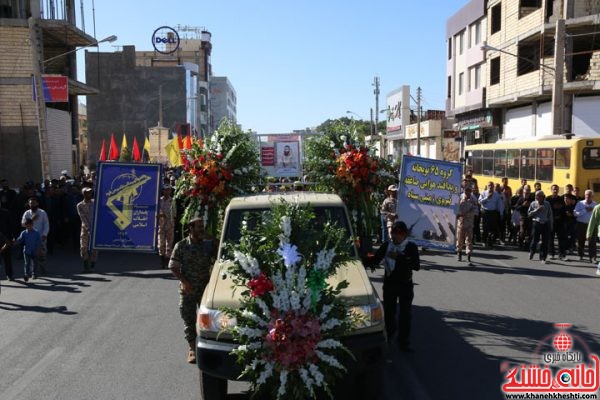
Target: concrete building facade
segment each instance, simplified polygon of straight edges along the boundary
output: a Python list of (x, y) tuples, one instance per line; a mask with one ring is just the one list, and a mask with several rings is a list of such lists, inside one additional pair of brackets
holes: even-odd
[(486, 0), (471, 0), (447, 21), (446, 31), (447, 59), (446, 68), (447, 72), (446, 81), (447, 87), (446, 110), (447, 117), (454, 120), (453, 126), (463, 144), (494, 142), (499, 138), (500, 113), (486, 107), (486, 96), (485, 77), (487, 73), (485, 53), (480, 47), (486, 42), (488, 21), (486, 14)]
[(96, 163), (99, 157), (103, 138), (108, 145), (113, 133), (117, 144), (121, 143), (123, 134), (127, 134), (127, 142), (131, 145), (134, 135), (142, 146), (149, 128), (156, 126), (160, 118), (160, 106), (162, 101), (162, 110), (163, 126), (175, 131), (176, 125), (186, 123), (187, 116), (186, 68), (182, 65), (154, 67), (137, 65), (135, 46), (124, 46), (122, 51), (111, 53), (94, 53), (86, 52), (86, 75), (88, 83), (99, 89), (99, 95), (87, 97), (88, 148), (88, 164)]
[[(572, 132), (579, 137), (600, 134), (600, 33), (600, 2), (589, 0), (488, 0), (487, 5), (487, 44), (494, 48), (487, 51), (486, 58), (487, 71), (485, 78), (487, 106), (500, 111), (502, 120), (500, 136), (504, 138), (516, 138), (542, 136), (555, 133), (553, 111), (564, 117), (558, 132)], [(558, 66), (564, 68), (564, 74), (558, 78), (558, 85), (562, 84), (564, 97), (564, 107), (558, 107), (560, 97), (553, 99), (552, 92)], [(555, 60), (556, 47), (555, 38), (563, 35), (565, 39), (558, 42), (560, 52), (564, 48), (564, 58)], [(557, 20), (564, 20), (564, 33), (559, 26)]]
[(211, 131), (216, 130), (223, 119), (225, 118), (234, 123), (237, 123), (237, 96), (233, 86), (227, 77), (218, 77), (214, 76), (210, 78), (210, 91), (212, 122)]
[[(46, 2), (26, 0), (14, 0), (0, 3), (0, 92), (0, 177), (6, 177), (11, 185), (19, 185), (28, 180), (39, 182), (43, 178), (59, 176), (62, 169), (75, 173), (77, 166), (73, 151), (78, 135), (78, 96), (96, 93), (94, 88), (77, 81), (75, 51), (78, 47), (93, 45), (97, 41), (76, 24), (75, 0), (58, 0), (56, 6), (51, 8)], [(32, 100), (34, 87), (32, 76), (39, 76), (47, 89), (48, 77), (56, 78), (67, 84), (58, 88), (66, 97), (55, 102), (51, 99)], [(42, 147), (46, 156), (42, 157)]]

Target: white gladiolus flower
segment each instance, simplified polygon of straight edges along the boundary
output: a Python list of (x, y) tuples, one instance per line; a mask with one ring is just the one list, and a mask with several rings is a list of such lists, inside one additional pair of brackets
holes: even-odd
[(308, 371), (304, 368), (300, 368), (298, 371), (300, 376), (304, 383), (306, 387), (313, 396), (314, 394), (313, 383), (314, 383), (313, 379), (310, 377)]
[(329, 250), (322, 250), (317, 253), (317, 260), (315, 264), (315, 269), (320, 270), (327, 270), (330, 268), (332, 261), (335, 256), (335, 252), (334, 248)]
[(288, 239), (290, 237), (292, 229), (291, 224), (291, 218), (288, 216), (283, 216), (281, 219), (281, 227), (284, 237), (285, 235)]
[(341, 321), (340, 321), (337, 319), (333, 318), (328, 320), (323, 324), (321, 326), (321, 332), (324, 332), (332, 329), (337, 326), (341, 325)]
[(315, 350), (315, 353), (320, 360), (335, 368), (341, 369), (342, 370), (346, 370), (346, 368), (342, 365), (339, 362), (336, 358), (330, 355), (328, 355), (319, 350)]
[(298, 293), (296, 291), (292, 291), (291, 294), (290, 298), (290, 302), (292, 310), (296, 311), (300, 309), (301, 307), (300, 297)]
[(233, 328), (241, 335), (246, 336), (250, 338), (259, 338), (263, 336), (264, 332), (264, 330), (255, 328), (241, 327), (235, 327), (237, 328)]
[(286, 391), (286, 387), (288, 375), (288, 371), (287, 370), (283, 370), (280, 374), (280, 385), (278, 391), (278, 397), (280, 397), (284, 395)]
[(264, 384), (269, 377), (272, 376), (273, 370), (273, 363), (269, 363), (265, 365), (265, 369), (260, 375), (256, 382), (258, 386)]
[(265, 302), (261, 299), (259, 298), (255, 298), (256, 304), (258, 305), (262, 312), (264, 317), (266, 320), (270, 320), (271, 316), (269, 308)]
[(315, 381), (316, 386), (318, 387), (322, 387), (324, 382), (324, 376), (316, 365), (311, 363), (308, 367), (309, 367), (309, 370), (313, 377)]
[(307, 288), (303, 302), (303, 306), (304, 310), (306, 310), (310, 309), (311, 305), (311, 297), (312, 293), (311, 289)]
[(266, 326), (267, 324), (267, 322), (259, 317), (259, 316), (247, 310), (244, 310), (242, 313), (242, 317), (246, 318), (253, 321), (262, 326)]
[(335, 143), (332, 141), (330, 141), (330, 144), (329, 144), (331, 148), (334, 148), (335, 147)]
[(333, 306), (328, 304), (324, 306), (323, 307), (321, 314), (319, 316), (319, 320), (324, 320), (333, 307), (331, 307)]
[(234, 250), (234, 258), (236, 262), (238, 262), (244, 271), (253, 277), (258, 277), (260, 274), (260, 268), (256, 259), (241, 252), (237, 250)]
[(347, 139), (347, 136), (343, 135), (340, 136), (341, 141), (345, 143)]
[(342, 343), (338, 341), (333, 339), (327, 339), (322, 341), (321, 341), (315, 346), (318, 348), (330, 349), (334, 348), (338, 348), (342, 347)]

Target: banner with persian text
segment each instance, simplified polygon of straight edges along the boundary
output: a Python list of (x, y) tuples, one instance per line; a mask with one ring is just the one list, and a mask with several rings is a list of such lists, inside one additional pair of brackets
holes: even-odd
[(397, 210), (398, 220), (404, 221), (409, 229), (409, 238), (418, 245), (428, 248), (436, 248), (451, 251), (456, 251), (456, 215), (458, 210), (463, 164), (426, 158), (404, 155), (403, 159), (398, 192), (398, 203)]
[(158, 201), (160, 196), (162, 169), (162, 164), (151, 164), (100, 162), (97, 169), (97, 178), (95, 194), (95, 202), (94, 221), (92, 230), (91, 247), (96, 250), (121, 250), (151, 252), (156, 251)]

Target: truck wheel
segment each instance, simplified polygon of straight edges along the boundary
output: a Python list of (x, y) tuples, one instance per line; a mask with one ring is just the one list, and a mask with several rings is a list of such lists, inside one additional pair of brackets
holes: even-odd
[(227, 393), (227, 380), (218, 378), (211, 375), (205, 373), (201, 370), (199, 370), (200, 396), (201, 400), (225, 400)]

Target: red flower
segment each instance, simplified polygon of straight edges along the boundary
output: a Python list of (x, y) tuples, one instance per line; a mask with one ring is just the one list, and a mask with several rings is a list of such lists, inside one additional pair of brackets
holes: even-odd
[(251, 297), (259, 297), (263, 295), (267, 292), (272, 291), (274, 287), (272, 282), (262, 271), (258, 278), (253, 279), (249, 280), (247, 285), (250, 290), (251, 288)]

